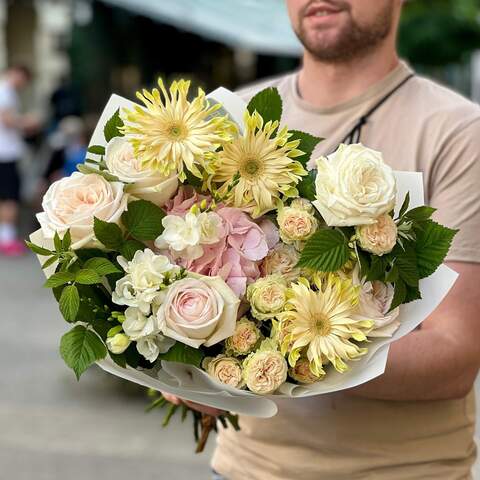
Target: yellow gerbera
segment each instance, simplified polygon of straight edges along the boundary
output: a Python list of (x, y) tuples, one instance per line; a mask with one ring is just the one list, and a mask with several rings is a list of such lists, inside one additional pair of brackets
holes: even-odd
[(122, 115), (124, 123), (123, 131), (133, 146), (135, 153), (144, 164), (159, 171), (167, 176), (176, 171), (183, 182), (185, 178), (184, 166), (193, 174), (201, 178), (201, 173), (197, 165), (204, 165), (204, 153), (214, 151), (225, 141), (230, 139), (235, 127), (225, 116), (212, 115), (222, 106), (218, 104), (210, 105), (206, 99), (203, 90), (199, 88), (197, 96), (191, 102), (186, 99), (191, 82), (184, 80), (174, 81), (167, 92), (163, 82), (160, 78), (158, 82), (160, 90), (137, 92), (137, 97), (144, 103), (145, 107), (137, 105), (132, 109), (124, 109)]
[(338, 372), (344, 372), (348, 367), (344, 360), (353, 360), (365, 354), (368, 350), (359, 346), (350, 340), (363, 341), (367, 339), (366, 335), (373, 326), (373, 321), (355, 316), (359, 295), (359, 289), (353, 285), (351, 279), (343, 279), (335, 274), (331, 274), (324, 278), (317, 277), (316, 282), (317, 290), (313, 290), (309, 283), (306, 279), (301, 279), (290, 287), (290, 295), (286, 311), (277, 316), (280, 321), (280, 328), (283, 332), (282, 350), (283, 354), (289, 353), (289, 362), (292, 367), (303, 353), (307, 355), (312, 373), (320, 377), (325, 374), (323, 366), (330, 361)]
[[(224, 145), (222, 150), (218, 154), (214, 172), (209, 179), (209, 183), (220, 184), (218, 192), (227, 204), (234, 206), (248, 212), (255, 218), (275, 208), (277, 200), (283, 197), (294, 197), (299, 194), (295, 187), (301, 177), (307, 173), (301, 163), (293, 159), (304, 154), (298, 148), (300, 140), (287, 141), (292, 135), (286, 127), (277, 132), (279, 124), (277, 121), (264, 123), (263, 118), (256, 111), (251, 114), (246, 110), (244, 119), (245, 127), (244, 133)], [(232, 186), (232, 181), (234, 177), (239, 179)]]

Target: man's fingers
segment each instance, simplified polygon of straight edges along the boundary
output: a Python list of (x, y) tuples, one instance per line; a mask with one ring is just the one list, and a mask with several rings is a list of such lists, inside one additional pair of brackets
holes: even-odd
[(163, 397), (168, 401), (176, 405), (180, 405), (182, 402), (183, 401), (179, 398), (171, 394), (162, 392)]

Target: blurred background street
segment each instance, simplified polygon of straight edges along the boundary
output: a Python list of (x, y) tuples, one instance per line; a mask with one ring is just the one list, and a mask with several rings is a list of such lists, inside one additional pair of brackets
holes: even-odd
[[(37, 228), (33, 214), (40, 210), (41, 196), (53, 181), (72, 172), (84, 158), (86, 145), (102, 109), (112, 92), (134, 99), (138, 88), (153, 85), (159, 75), (168, 81), (182, 76), (209, 91), (221, 85), (233, 89), (264, 77), (280, 74), (298, 67), (300, 47), (290, 27), (282, 0), (0, 0), (0, 72), (12, 65), (24, 65), (33, 73), (31, 84), (20, 94), (21, 112), (29, 115), (25, 137), (27, 148), (18, 163), (22, 181), (20, 230), (22, 237)], [(93, 368), (78, 383), (59, 357), (58, 342), (67, 328), (49, 291), (42, 288), (43, 275), (33, 255), (10, 258), (0, 255), (0, 479), (18, 480), (143, 479), (204, 480), (211, 478), (208, 464), (214, 438), (203, 455), (195, 455), (190, 418), (183, 424), (174, 419), (169, 429), (161, 429), (162, 412), (143, 413), (148, 401), (144, 390)], [(400, 52), (417, 70), (448, 85), (476, 101), (480, 101), (480, 7), (477, 0), (412, 0), (406, 4), (400, 32)], [(475, 479), (480, 480), (480, 466)]]

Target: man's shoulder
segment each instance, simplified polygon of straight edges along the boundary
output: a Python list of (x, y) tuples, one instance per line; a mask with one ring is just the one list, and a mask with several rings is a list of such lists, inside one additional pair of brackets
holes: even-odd
[(262, 90), (270, 87), (274, 87), (278, 89), (281, 96), (283, 97), (285, 93), (288, 89), (291, 81), (297, 72), (289, 72), (289, 73), (267, 78), (248, 84), (239, 88), (236, 92), (246, 103), (257, 93)]

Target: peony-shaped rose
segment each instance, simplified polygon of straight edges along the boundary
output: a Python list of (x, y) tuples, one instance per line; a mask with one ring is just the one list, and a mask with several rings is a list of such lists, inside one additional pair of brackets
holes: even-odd
[(127, 205), (128, 196), (124, 194), (122, 182), (108, 182), (102, 176), (95, 174), (84, 175), (76, 171), (69, 177), (62, 178), (51, 185), (44, 196), (42, 204), (43, 212), (36, 215), (41, 226), (43, 235), (47, 239), (53, 239), (55, 232), (62, 236), (70, 229), (72, 240), (72, 249), (78, 249), (84, 247), (99, 247), (98, 243), (94, 239), (93, 225), (95, 217), (111, 223), (118, 222)]
[(392, 217), (388, 214), (384, 214), (376, 219), (376, 223), (358, 226), (356, 228), (356, 234), (357, 240), (361, 248), (376, 255), (381, 256), (392, 251), (395, 246), (397, 239), (397, 227)]
[(282, 243), (279, 243), (269, 252), (260, 265), (260, 270), (263, 276), (274, 274), (282, 275), (287, 282), (287, 284), (297, 279), (300, 275), (300, 269), (295, 267), (298, 262), (301, 255), (298, 252), (293, 246)]
[(285, 279), (280, 275), (274, 274), (257, 280), (247, 288), (247, 300), (250, 302), (251, 312), (254, 317), (259, 320), (263, 320), (272, 318), (282, 311), (287, 301), (287, 285)]
[(380, 215), (390, 212), (395, 207), (396, 191), (396, 182), (392, 169), (384, 163), (381, 153), (365, 147), (361, 144), (346, 145), (342, 144), (335, 152), (326, 158), (322, 157), (317, 160), (316, 193), (316, 199), (313, 203), (329, 226), (349, 226), (373, 224)]
[(280, 352), (276, 350), (271, 349), (261, 350), (249, 355), (244, 361), (244, 378), (248, 389), (255, 393), (265, 395), (273, 393), (276, 390), (286, 381), (288, 368), (286, 360)]
[(111, 352), (114, 354), (120, 354), (124, 352), (129, 346), (131, 342), (130, 338), (126, 335), (122, 333), (118, 333), (113, 336), (106, 339), (106, 343), (109, 350)]
[(321, 380), (324, 376), (318, 376), (313, 373), (310, 368), (310, 363), (308, 359), (303, 356), (296, 361), (295, 366), (291, 367), (288, 372), (290, 377), (296, 381), (302, 384), (311, 384)]
[(178, 185), (177, 175), (173, 174), (168, 177), (166, 177), (156, 170), (147, 166), (136, 157), (132, 146), (125, 137), (115, 137), (107, 144), (105, 155), (105, 161), (108, 171), (117, 177), (123, 182), (129, 183), (125, 190), (135, 197), (150, 201), (161, 207), (165, 205), (176, 192)]
[(246, 317), (242, 317), (237, 323), (235, 329), (234, 334), (226, 339), (225, 344), (227, 352), (233, 355), (247, 355), (253, 351), (259, 343), (262, 337), (260, 330), (257, 327), (254, 322), (250, 321)]
[(214, 358), (206, 358), (202, 365), (209, 375), (220, 382), (235, 388), (242, 388), (244, 384), (242, 366), (238, 359), (224, 355), (219, 355)]
[(280, 238), (287, 244), (294, 244), (297, 248), (301, 248), (303, 242), (307, 240), (314, 234), (318, 227), (318, 223), (313, 213), (310, 202), (293, 201), (291, 205), (287, 207), (280, 208), (278, 212), (277, 218), (280, 234)]
[(171, 286), (161, 292), (160, 305), (157, 314), (158, 324), (165, 335), (195, 348), (203, 344), (208, 347), (220, 342), (234, 333), (239, 303), (239, 299), (223, 280), (218, 277), (210, 277), (189, 273), (187, 278), (174, 282)]

